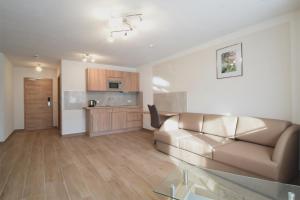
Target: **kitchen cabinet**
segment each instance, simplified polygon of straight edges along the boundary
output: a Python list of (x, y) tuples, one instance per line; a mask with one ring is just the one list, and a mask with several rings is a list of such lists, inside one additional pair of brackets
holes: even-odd
[(106, 91), (107, 89), (106, 72), (108, 70), (102, 69), (88, 68), (86, 71), (86, 79), (87, 91)]
[(87, 122), (88, 122), (89, 131), (92, 133), (97, 133), (101, 132), (110, 131), (112, 127), (110, 126), (112, 125), (111, 123), (112, 117), (111, 119), (112, 113), (112, 109), (108, 109), (104, 108), (105, 109), (90, 110), (90, 111), (87, 117), (88, 118)]
[(123, 88), (124, 92), (138, 92), (139, 90), (139, 74), (135, 72), (124, 72), (123, 75), (123, 80), (124, 84)]
[(142, 121), (129, 121), (131, 122), (127, 122), (127, 128), (137, 128), (142, 126)]
[(127, 121), (141, 121), (142, 120), (142, 116), (140, 112), (128, 112), (127, 115)]
[(92, 68), (87, 68), (86, 71), (86, 79), (87, 91), (110, 91), (107, 87), (107, 81), (111, 79), (119, 79), (123, 82), (122, 91), (127, 92), (138, 92), (139, 90), (139, 73), (133, 72), (125, 72), (113, 70), (109, 70)]
[(132, 108), (134, 109), (128, 109), (127, 112), (127, 128), (133, 128), (142, 127), (142, 113), (140, 109), (136, 109)]
[(122, 111), (120, 112), (113, 112), (112, 115), (112, 130), (119, 130), (127, 128), (126, 117), (126, 112)]
[(98, 136), (108, 134), (125, 132), (139, 130), (142, 128), (142, 109), (137, 106), (131, 107), (133, 106), (123, 106), (119, 107), (89, 107), (85, 108), (86, 112), (86, 122), (87, 132), (89, 136)]
[(106, 77), (109, 78), (122, 78), (123, 76), (123, 72), (121, 71), (111, 70), (107, 70)]

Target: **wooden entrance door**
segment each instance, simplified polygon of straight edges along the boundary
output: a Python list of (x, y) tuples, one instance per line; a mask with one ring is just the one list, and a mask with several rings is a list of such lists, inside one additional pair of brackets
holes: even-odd
[(52, 97), (52, 79), (38, 79), (24, 78), (24, 98), (25, 120), (25, 130), (32, 130), (47, 129), (53, 127), (53, 107), (52, 102), (53, 104)]

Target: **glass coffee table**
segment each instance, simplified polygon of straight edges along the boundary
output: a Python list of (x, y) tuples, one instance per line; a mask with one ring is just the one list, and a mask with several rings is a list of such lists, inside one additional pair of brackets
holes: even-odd
[(300, 187), (298, 186), (286, 184), (249, 177), (213, 170), (200, 168), (181, 161), (177, 168), (171, 173), (165, 179), (161, 184), (154, 188), (154, 192), (174, 200), (293, 200), (300, 199)]

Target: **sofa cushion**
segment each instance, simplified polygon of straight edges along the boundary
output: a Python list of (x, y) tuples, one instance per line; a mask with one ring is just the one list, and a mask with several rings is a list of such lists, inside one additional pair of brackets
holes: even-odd
[(202, 131), (203, 120), (203, 116), (202, 114), (192, 113), (181, 113), (179, 119), (179, 127), (180, 129), (184, 129), (193, 131), (200, 132)]
[(208, 134), (224, 137), (230, 138), (234, 138), (235, 136), (236, 127), (237, 123), (237, 117), (232, 116), (212, 115), (204, 115), (204, 119), (202, 132)]
[(268, 146), (275, 147), (276, 144), (281, 134), (287, 127), (291, 125), (290, 122), (280, 120), (266, 119), (250, 117), (239, 117), (238, 119), (238, 123), (236, 133), (236, 138), (243, 141), (253, 142), (254, 143)]
[(186, 130), (180, 129), (176, 130), (168, 131), (155, 131), (154, 134), (154, 139), (161, 142), (177, 147), (179, 147), (179, 143), (180, 139), (187, 138), (185, 137), (190, 137), (195, 134), (197, 133), (195, 131), (194, 133)]
[(227, 138), (216, 136), (205, 134), (196, 134), (190, 137), (182, 138), (179, 142), (179, 148), (183, 149), (190, 152), (212, 159), (214, 148), (217, 146), (233, 142), (233, 140)]
[(270, 178), (273, 178), (276, 170), (276, 164), (272, 160), (273, 148), (260, 145), (241, 141), (238, 141), (231, 143), (220, 146), (215, 147), (213, 156), (213, 160), (215, 160), (250, 172)]

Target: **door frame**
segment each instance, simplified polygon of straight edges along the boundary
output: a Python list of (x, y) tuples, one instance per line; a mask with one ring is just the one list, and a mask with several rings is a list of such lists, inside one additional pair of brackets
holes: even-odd
[(51, 95), (52, 100), (52, 104), (51, 108), (52, 114), (52, 120), (51, 118), (52, 123), (52, 127), (54, 127), (54, 121), (53, 117), (54, 119), (53, 106), (54, 108), (53, 101), (54, 103), (53, 98), (53, 79), (51, 78), (36, 78), (24, 77), (23, 82), (23, 89), (24, 93), (23, 96), (24, 112), (24, 130), (29, 130), (31, 129), (27, 129), (26, 126), (27, 122), (26, 124), (26, 106), (25, 97), (26, 93), (25, 84), (25, 80), (50, 80), (51, 82), (51, 91), (52, 97)]

